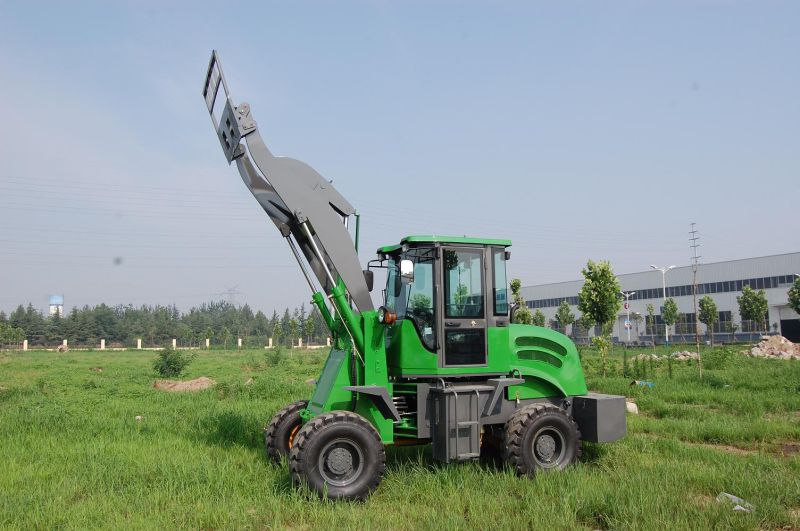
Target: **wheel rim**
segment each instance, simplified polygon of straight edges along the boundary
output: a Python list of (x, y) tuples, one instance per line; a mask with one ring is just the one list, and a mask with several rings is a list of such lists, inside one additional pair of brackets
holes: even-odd
[(537, 431), (532, 440), (532, 455), (538, 466), (542, 468), (553, 468), (559, 466), (563, 461), (566, 450), (565, 440), (563, 434), (557, 429), (550, 427), (545, 427)]
[(327, 443), (320, 453), (318, 461), (318, 468), (323, 478), (327, 484), (339, 487), (347, 486), (356, 480), (361, 474), (364, 463), (363, 454), (359, 445), (348, 439), (339, 438)]

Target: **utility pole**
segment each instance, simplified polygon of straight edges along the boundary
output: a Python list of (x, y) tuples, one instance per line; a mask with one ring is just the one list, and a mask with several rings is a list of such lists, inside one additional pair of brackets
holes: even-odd
[(628, 345), (631, 340), (630, 333), (631, 329), (630, 316), (630, 308), (629, 299), (637, 294), (634, 291), (626, 292), (621, 291), (620, 293), (625, 297), (625, 302), (624, 307), (626, 311), (626, 316), (625, 327), (627, 330), (627, 339)]
[[(665, 276), (668, 271), (675, 268), (677, 266), (673, 265), (668, 267), (660, 268), (655, 265), (650, 264), (650, 267), (655, 270), (660, 271), (662, 275), (663, 302), (666, 303), (666, 291)], [(668, 327), (665, 322), (665, 341), (668, 345), (668, 338), (669, 340), (668, 331)], [(662, 310), (663, 312), (663, 305)], [(662, 318), (663, 321), (663, 315)]]
[(240, 295), (241, 293), (238, 289), (238, 285), (232, 287), (228, 287), (225, 291), (215, 294), (216, 296), (225, 297), (225, 299), (228, 304), (235, 305), (237, 301), (236, 300), (237, 295)]
[(692, 254), (693, 288), (693, 297), (695, 328), (695, 335), (696, 349), (698, 356), (699, 377), (702, 379), (702, 362), (700, 352), (700, 342), (699, 337), (700, 333), (699, 326), (697, 298), (697, 274), (700, 256), (697, 253), (698, 247), (700, 246), (698, 232), (696, 228), (696, 223), (692, 222), (690, 225), (690, 247), (692, 250)]

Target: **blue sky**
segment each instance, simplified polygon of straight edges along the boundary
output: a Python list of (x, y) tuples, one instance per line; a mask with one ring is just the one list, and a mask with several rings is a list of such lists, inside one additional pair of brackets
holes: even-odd
[(149, 2), (45, 3), (0, 1), (0, 116), (5, 124), (0, 140), (0, 308), (7, 311), (21, 302), (44, 308), (51, 293), (65, 294), (66, 306), (100, 303), (174, 303), (185, 310), (237, 286), (237, 300), (269, 312), (308, 300), (307, 288), (282, 240), (221, 154), (200, 94), (210, 49), (219, 49), (235, 99), (249, 102), (270, 149), (310, 163), (363, 213), (362, 263), (372, 258), (372, 249), (417, 232), (512, 238), (511, 274), (529, 284), (576, 279), (587, 259), (609, 259), (618, 273), (645, 270), (649, 264), (687, 264), (689, 222), (698, 222), (704, 262), (799, 250), (798, 196), (800, 189), (800, 4), (793, 2), (407, 2), (177, 3)]

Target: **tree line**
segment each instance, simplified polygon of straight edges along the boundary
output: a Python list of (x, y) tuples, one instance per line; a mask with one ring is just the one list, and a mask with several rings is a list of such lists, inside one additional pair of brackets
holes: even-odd
[(261, 311), (254, 312), (247, 304), (238, 306), (222, 301), (213, 301), (193, 308), (183, 314), (175, 305), (159, 306), (105, 305), (76, 307), (64, 315), (45, 316), (30, 303), (26, 307), (21, 305), (8, 315), (0, 310), (0, 345), (19, 344), (26, 338), (31, 346), (57, 345), (67, 338), (69, 345), (95, 346), (104, 338), (108, 346), (116, 345), (134, 348), (140, 338), (145, 346), (161, 346), (169, 344), (174, 337), (181, 346), (204, 346), (207, 338), (213, 346), (235, 346), (237, 338), (242, 338), (244, 346), (265, 346), (271, 337), (274, 345), (296, 345), (301, 337), (304, 344), (325, 344), (328, 330), (316, 306), (309, 312), (304, 304), (293, 310), (286, 308), (281, 315), (275, 310), (269, 318)]

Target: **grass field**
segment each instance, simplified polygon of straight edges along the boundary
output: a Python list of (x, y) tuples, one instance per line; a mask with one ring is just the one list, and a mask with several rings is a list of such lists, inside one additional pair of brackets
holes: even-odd
[[(590, 389), (633, 397), (641, 414), (628, 417), (629, 434), (622, 442), (605, 445), (585, 444), (581, 463), (567, 471), (526, 479), (476, 463), (441, 467), (431, 459), (429, 448), (388, 449), (387, 473), (381, 486), (367, 503), (325, 503), (293, 488), (286, 467), (276, 468), (266, 461), (261, 430), (274, 412), (288, 402), (307, 397), (312, 389), (303, 382), (318, 375), (325, 353), (296, 351), (279, 360), (260, 351), (201, 351), (184, 377), (208, 376), (219, 382), (213, 388), (195, 393), (167, 393), (153, 389), (152, 352), (0, 352), (0, 528), (172, 528), (365, 528), (620, 529), (799, 528), (800, 516), (800, 363), (745, 358), (729, 347), (705, 354), (705, 381), (698, 382), (696, 366), (675, 362), (670, 379), (667, 365), (638, 367), (641, 377), (656, 383), (654, 389), (633, 388), (621, 374), (621, 350), (610, 361), (611, 376), (599, 378), (599, 361), (591, 350), (583, 353)], [(740, 496), (757, 507), (753, 514), (738, 513), (714, 499), (722, 490)]]

